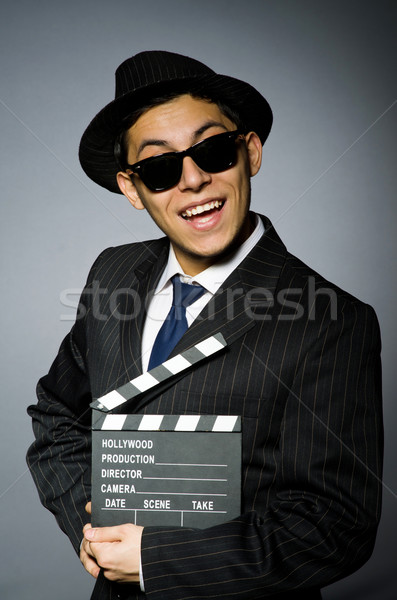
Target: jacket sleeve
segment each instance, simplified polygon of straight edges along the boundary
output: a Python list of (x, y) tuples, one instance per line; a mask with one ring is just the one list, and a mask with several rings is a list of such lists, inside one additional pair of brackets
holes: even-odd
[(312, 343), (294, 376), (292, 385), (280, 380), (279, 385), (289, 387), (275, 458), (276, 491), (262, 510), (244, 514), (234, 520), (205, 530), (145, 527), (142, 540), (142, 560), (146, 594), (151, 600), (219, 598), (262, 598), (298, 589), (320, 588), (347, 575), (360, 567), (371, 555), (380, 514), (382, 449), (383, 435), (381, 411), (380, 339), (376, 316), (370, 307), (349, 300), (340, 311), (338, 318), (324, 325)]
[(62, 343), (58, 354), (47, 375), (40, 380), (37, 386), (38, 403), (27, 408), (32, 420), (35, 441), (28, 450), (27, 461), (39, 493), (42, 504), (53, 513), (60, 527), (69, 537), (77, 553), (82, 539), (82, 530), (84, 523), (89, 521), (89, 516), (84, 509), (86, 503), (90, 500), (91, 474), (91, 447), (90, 410), (91, 394), (85, 358), (86, 350), (85, 318), (89, 310), (89, 282), (94, 276), (94, 266), (81, 299), (78, 316), (75, 324)]

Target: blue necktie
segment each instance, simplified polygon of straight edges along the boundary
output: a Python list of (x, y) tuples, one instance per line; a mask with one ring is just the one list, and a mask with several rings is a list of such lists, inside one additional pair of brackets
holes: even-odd
[(173, 289), (173, 300), (171, 308), (163, 324), (158, 333), (153, 346), (148, 368), (150, 370), (162, 363), (168, 358), (171, 352), (185, 332), (188, 327), (186, 316), (186, 308), (200, 298), (206, 291), (202, 286), (187, 284), (180, 281), (179, 275), (175, 275), (172, 279)]

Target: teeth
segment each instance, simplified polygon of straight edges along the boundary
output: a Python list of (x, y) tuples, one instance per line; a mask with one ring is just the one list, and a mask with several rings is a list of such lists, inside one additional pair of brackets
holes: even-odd
[(199, 205), (195, 207), (190, 210), (188, 209), (184, 212), (182, 213), (182, 217), (186, 218), (189, 217), (199, 214), (201, 214), (207, 211), (213, 210), (214, 208), (218, 208), (222, 206), (223, 202), (217, 200), (209, 203), (207, 203), (203, 205)]

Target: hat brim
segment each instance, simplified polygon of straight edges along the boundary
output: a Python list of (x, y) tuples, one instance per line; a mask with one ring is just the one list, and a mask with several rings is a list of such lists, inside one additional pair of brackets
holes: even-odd
[(189, 85), (196, 91), (200, 91), (210, 98), (216, 100), (221, 100), (236, 111), (246, 125), (248, 131), (255, 131), (261, 139), (262, 145), (267, 140), (272, 124), (273, 118), (271, 108), (263, 96), (249, 84), (234, 78), (214, 73), (210, 74), (159, 82), (135, 90), (117, 98), (104, 107), (94, 118), (88, 126), (81, 139), (79, 150), (79, 157), (81, 165), (86, 174), (95, 182), (114, 193), (121, 193), (116, 180), (116, 174), (120, 169), (114, 155), (114, 147), (115, 141), (121, 130), (123, 121), (128, 115), (148, 103), (150, 99), (181, 86)]

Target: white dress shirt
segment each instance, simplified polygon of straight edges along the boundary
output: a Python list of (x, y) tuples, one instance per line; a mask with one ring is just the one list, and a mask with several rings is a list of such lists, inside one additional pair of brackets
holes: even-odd
[(186, 315), (188, 326), (191, 324), (228, 277), (251, 251), (265, 232), (264, 226), (261, 219), (255, 214), (256, 222), (255, 229), (246, 241), (232, 254), (225, 260), (219, 261), (193, 277), (186, 275), (183, 271), (175, 255), (172, 245), (170, 245), (168, 260), (147, 310), (147, 314), (143, 329), (142, 342), (142, 364), (143, 372), (147, 371), (149, 361), (152, 348), (157, 335), (172, 305), (173, 289), (171, 279), (174, 275), (179, 274), (182, 282), (201, 285), (206, 291), (203, 295), (186, 309)]

